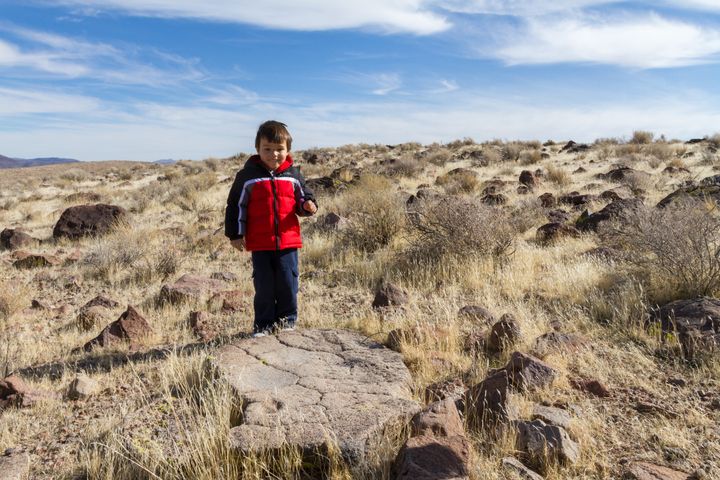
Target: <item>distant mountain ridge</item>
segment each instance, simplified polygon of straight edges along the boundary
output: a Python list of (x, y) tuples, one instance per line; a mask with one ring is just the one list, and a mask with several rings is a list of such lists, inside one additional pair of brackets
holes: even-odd
[(2, 155), (0, 155), (0, 168), (16, 168), (47, 165), (62, 163), (76, 163), (80, 160), (55, 157), (46, 157), (29, 159), (13, 158)]

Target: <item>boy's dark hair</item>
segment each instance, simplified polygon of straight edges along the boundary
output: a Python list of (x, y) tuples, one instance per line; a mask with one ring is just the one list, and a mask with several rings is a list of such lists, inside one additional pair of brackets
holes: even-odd
[(285, 142), (288, 151), (292, 150), (291, 149), (292, 138), (287, 128), (287, 125), (281, 122), (270, 120), (260, 125), (257, 132), (255, 142), (255, 147), (259, 149), (260, 143), (260, 139), (263, 138), (272, 143), (278, 143)]

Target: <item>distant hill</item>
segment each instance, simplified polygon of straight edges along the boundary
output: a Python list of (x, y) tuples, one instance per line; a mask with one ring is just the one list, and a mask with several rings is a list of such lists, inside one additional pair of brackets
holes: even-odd
[(176, 163), (177, 160), (173, 159), (160, 159), (162, 160), (157, 160), (151, 163), (166, 165), (167, 164), (171, 164)]
[(46, 165), (64, 163), (75, 163), (79, 162), (79, 160), (55, 157), (48, 157), (28, 159), (14, 158), (0, 155), (0, 168), (16, 168)]

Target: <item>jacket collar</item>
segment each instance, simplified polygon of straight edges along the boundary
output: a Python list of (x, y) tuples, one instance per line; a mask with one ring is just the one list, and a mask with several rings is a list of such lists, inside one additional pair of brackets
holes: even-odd
[[(285, 159), (281, 164), (274, 172), (275, 174), (279, 174), (283, 172), (289, 168), (293, 165), (293, 160), (290, 154), (288, 154)], [(259, 155), (255, 154), (249, 158), (247, 163), (251, 163), (256, 165), (264, 170), (269, 171), (265, 165), (262, 162)]]

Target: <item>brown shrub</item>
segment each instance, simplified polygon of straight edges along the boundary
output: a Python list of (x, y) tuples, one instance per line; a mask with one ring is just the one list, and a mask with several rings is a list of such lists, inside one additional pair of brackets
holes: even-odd
[(559, 167), (553, 165), (547, 166), (546, 178), (551, 182), (556, 184), (560, 186), (567, 186), (571, 184), (571, 178), (569, 173), (565, 170)]
[(394, 191), (391, 181), (383, 177), (372, 175), (365, 175), (343, 195), (342, 202), (343, 206), (340, 210), (339, 215), (349, 217), (349, 227), (342, 231), (341, 239), (343, 243), (348, 244), (363, 251), (370, 252), (377, 250), (389, 244), (404, 228), (405, 222), (403, 203), (402, 199), (398, 193)]
[(656, 294), (690, 298), (699, 295), (714, 295), (720, 293), (720, 220), (717, 209), (708, 210), (706, 205), (688, 204), (680, 204), (662, 209), (653, 209), (648, 207), (627, 211), (618, 222), (602, 227), (599, 233), (607, 246), (625, 251), (627, 261), (638, 268), (639, 272)]
[(633, 132), (632, 137), (629, 142), (633, 144), (648, 144), (652, 143), (654, 137), (654, 133), (647, 131), (637, 130)]

